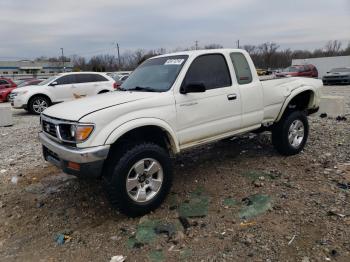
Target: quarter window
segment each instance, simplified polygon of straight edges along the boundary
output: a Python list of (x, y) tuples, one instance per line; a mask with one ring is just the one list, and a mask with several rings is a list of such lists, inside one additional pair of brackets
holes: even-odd
[(78, 83), (85, 83), (94, 82), (109, 81), (106, 78), (100, 75), (96, 74), (78, 74), (77, 76), (76, 74), (77, 82)]
[(242, 85), (245, 84), (251, 83), (252, 81), (252, 76), (251, 72), (250, 67), (245, 57), (242, 53), (231, 53), (230, 56), (234, 67), (237, 80), (238, 83)]
[(203, 55), (196, 58), (192, 63), (189, 69), (183, 82), (182, 86), (186, 85), (190, 83), (203, 83), (206, 89), (207, 90), (231, 86), (232, 83), (228, 67), (225, 59), (223, 55), (219, 54), (211, 54), (207, 55)]
[(93, 75), (94, 82), (95, 82), (110, 81), (103, 76), (98, 74), (93, 74), (92, 77)]

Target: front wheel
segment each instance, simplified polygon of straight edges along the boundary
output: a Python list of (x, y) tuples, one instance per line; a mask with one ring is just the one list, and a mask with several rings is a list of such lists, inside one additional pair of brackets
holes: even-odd
[(170, 189), (172, 182), (172, 170), (170, 157), (166, 150), (156, 144), (148, 143), (137, 144), (132, 146), (128, 146), (125, 151), (119, 154), (114, 154), (118, 157), (111, 156), (107, 163), (106, 169), (107, 173), (104, 177), (104, 185), (107, 196), (112, 206), (118, 209), (123, 213), (130, 217), (140, 216), (150, 212), (160, 206)]
[(284, 116), (281, 119), (274, 127), (272, 131), (272, 142), (274, 146), (279, 153), (283, 155), (293, 155), (299, 153), (304, 147), (308, 138), (309, 128), (308, 120), (306, 114), (300, 111), (295, 111), (288, 113)]
[(43, 96), (36, 96), (32, 98), (31, 98), (28, 104), (28, 110), (33, 114), (37, 114), (37, 115), (41, 114), (44, 110), (50, 106), (50, 102), (49, 99)]

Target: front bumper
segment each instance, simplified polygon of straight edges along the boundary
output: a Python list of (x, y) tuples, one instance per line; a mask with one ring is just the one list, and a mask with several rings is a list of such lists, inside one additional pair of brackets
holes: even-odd
[(9, 100), (11, 102), (11, 106), (17, 109), (22, 109), (22, 108), (26, 109), (27, 108), (27, 104), (25, 100), (20, 97), (14, 96), (11, 93)]
[(75, 148), (63, 145), (56, 142), (47, 137), (43, 132), (39, 132), (39, 139), (43, 146), (43, 153), (45, 160), (55, 165), (61, 169), (66, 173), (79, 176), (90, 177), (100, 177), (102, 173), (104, 162), (108, 155), (110, 147), (109, 145), (100, 146), (81, 149), (79, 148)]
[(350, 77), (324, 77), (322, 80), (324, 84), (350, 84)]

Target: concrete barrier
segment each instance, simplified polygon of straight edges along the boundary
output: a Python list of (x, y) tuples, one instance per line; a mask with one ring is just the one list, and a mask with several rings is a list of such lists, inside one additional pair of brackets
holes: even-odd
[(0, 127), (8, 126), (12, 126), (13, 124), (13, 120), (12, 115), (11, 106), (7, 105), (1, 105), (0, 103)]
[(343, 96), (322, 96), (320, 102), (320, 108), (316, 115), (319, 115), (326, 112), (327, 116), (332, 117), (343, 116), (345, 113), (345, 100)]

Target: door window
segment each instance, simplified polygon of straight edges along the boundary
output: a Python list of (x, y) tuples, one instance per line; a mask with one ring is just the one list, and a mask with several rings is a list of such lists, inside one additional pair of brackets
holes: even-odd
[(252, 76), (251, 72), (250, 67), (245, 57), (242, 53), (231, 53), (230, 56), (235, 70), (237, 81), (240, 85), (251, 83), (252, 81)]
[(69, 75), (63, 76), (56, 80), (57, 84), (60, 85), (64, 85), (77, 83), (76, 80), (76, 76), (72, 74), (73, 75)]
[(219, 54), (210, 54), (208, 55), (203, 55), (196, 58), (192, 63), (188, 71), (182, 84), (182, 86), (186, 85), (190, 83), (201, 83), (205, 85), (206, 90), (231, 86), (232, 84), (230, 75), (228, 67), (225, 59), (223, 55)]

